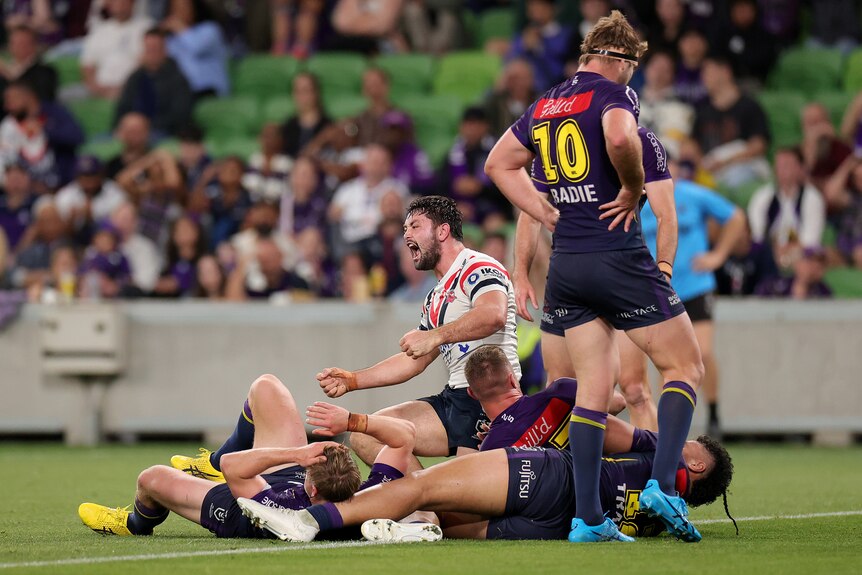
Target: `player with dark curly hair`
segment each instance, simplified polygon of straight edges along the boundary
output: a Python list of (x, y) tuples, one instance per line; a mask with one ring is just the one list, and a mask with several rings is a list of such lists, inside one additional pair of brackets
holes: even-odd
[[(416, 270), (432, 270), (439, 281), (424, 299), (419, 326), (404, 335), (400, 341), (401, 352), (365, 369), (353, 371), (331, 366), (317, 375), (321, 387), (328, 396), (335, 398), (352, 391), (401, 384), (422, 373), (441, 354), (449, 372), (447, 384), (442, 393), (383, 409), (379, 414), (411, 421), (417, 428), (415, 456), (449, 456), (478, 449), (478, 434), (487, 421), (478, 402), (468, 395), (464, 368), (469, 355), (484, 344), (500, 345), (513, 372), (521, 376), (517, 352), (514, 294), (508, 273), (501, 263), (486, 255), (465, 247), (462, 241), (462, 218), (453, 199), (438, 196), (426, 196), (414, 200), (408, 207), (404, 228), (404, 238)], [(351, 446), (365, 462), (373, 461), (382, 444), (364, 435), (355, 435), (351, 437)], [(422, 468), (414, 457), (410, 467), (411, 472)]]

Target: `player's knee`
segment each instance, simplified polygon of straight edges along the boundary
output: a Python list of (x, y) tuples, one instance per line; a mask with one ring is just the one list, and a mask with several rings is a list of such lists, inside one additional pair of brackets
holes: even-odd
[(249, 393), (249, 397), (259, 399), (264, 398), (270, 398), (276, 395), (285, 393), (286, 389), (282, 383), (275, 375), (269, 374), (263, 374), (256, 379), (252, 384)]
[(157, 492), (165, 477), (166, 471), (168, 467), (161, 465), (157, 465), (146, 469), (139, 474), (137, 484), (139, 489), (148, 493), (153, 493)]
[(692, 362), (684, 368), (683, 380), (696, 388), (699, 386), (705, 374), (705, 367), (702, 359), (698, 357), (698, 360)]
[(632, 372), (628, 374), (621, 374), (619, 386), (627, 404), (636, 406), (645, 402), (648, 397), (645, 388), (646, 374)]

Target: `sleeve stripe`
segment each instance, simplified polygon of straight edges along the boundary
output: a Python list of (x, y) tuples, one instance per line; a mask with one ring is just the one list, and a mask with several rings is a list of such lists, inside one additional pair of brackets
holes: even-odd
[(494, 278), (488, 278), (476, 284), (471, 290), (469, 296), (472, 301), (475, 293), (481, 289), (493, 285), (498, 285), (506, 289), (507, 287), (505, 283), (498, 279)]
[(486, 267), (490, 267), (498, 270), (503, 273), (506, 278), (510, 278), (508, 272), (501, 266), (490, 261), (480, 261), (480, 262), (473, 264), (467, 268), (461, 276), (460, 285), (462, 291), (467, 292), (464, 288), (464, 283), (477, 268)]

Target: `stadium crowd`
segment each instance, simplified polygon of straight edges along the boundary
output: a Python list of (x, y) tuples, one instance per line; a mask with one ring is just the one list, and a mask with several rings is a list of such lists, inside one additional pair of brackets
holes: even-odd
[[(3, 3), (5, 51), (0, 62), (0, 88), (4, 95), (0, 129), (0, 288), (26, 293), (29, 300), (134, 297), (307, 300), (319, 298), (420, 300), (435, 283), (432, 275), (415, 271), (401, 239), (405, 207), (413, 195), (440, 194), (455, 198), (464, 216), (466, 244), (508, 263), (514, 213), (483, 171), (484, 161), (496, 140), (540, 94), (576, 69), (582, 37), (598, 19), (618, 7), (637, 25), (651, 46), (632, 83), (640, 96), (640, 123), (657, 134), (680, 169), (673, 175), (719, 191), (748, 212), (748, 231), (716, 269), (720, 294), (803, 298), (831, 296), (828, 271), (837, 270), (859, 289), (862, 266), (862, 105), (862, 68), (859, 1), (745, 0), (584, 0), (568, 2), (545, 0), (267, 0), (236, 2), (213, 0), (12, 0)], [(833, 59), (839, 63), (835, 83), (823, 80)]]

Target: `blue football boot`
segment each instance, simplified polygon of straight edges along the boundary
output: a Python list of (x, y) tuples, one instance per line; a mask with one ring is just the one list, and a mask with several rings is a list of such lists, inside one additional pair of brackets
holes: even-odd
[(606, 518), (601, 524), (594, 526), (589, 526), (580, 519), (574, 518), (571, 525), (571, 530), (568, 537), (569, 541), (575, 543), (598, 542), (609, 541), (634, 542), (635, 539), (621, 533), (617, 527), (610, 518)]
[(639, 509), (648, 515), (660, 519), (670, 533), (676, 537), (687, 542), (700, 542), (702, 537), (698, 530), (688, 521), (688, 510), (685, 502), (680, 496), (669, 496), (660, 489), (657, 480), (651, 478), (640, 495), (639, 502)]

